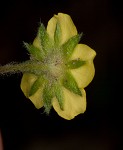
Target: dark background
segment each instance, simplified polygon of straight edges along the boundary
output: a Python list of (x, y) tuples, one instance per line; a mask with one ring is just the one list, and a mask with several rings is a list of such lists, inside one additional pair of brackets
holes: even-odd
[(0, 64), (3, 65), (13, 61), (21, 62), (25, 60), (29, 59), (27, 52), (23, 46), (23, 41), (28, 42), (32, 42), (36, 35), (40, 20), (46, 26), (49, 19), (55, 14), (61, 12), (69, 14), (72, 18), (79, 32), (83, 32), (85, 34), (81, 40), (81, 43), (87, 44), (96, 51), (97, 55), (94, 61), (96, 70), (96, 72), (93, 82), (86, 88), (87, 96), (87, 111), (83, 114), (70, 121), (65, 120), (59, 117), (56, 112), (52, 109), (50, 116), (46, 116), (43, 112), (43, 110), (37, 110), (29, 100), (25, 98), (20, 88), (20, 83), (22, 74), (0, 77), (0, 126), (3, 138), (3, 141), (5, 150), (9, 150), (13, 149), (20, 150), (69, 150), (67, 149), (76, 150), (117, 150), (121, 149), (122, 140), (121, 135), (122, 109), (122, 63), (123, 57), (122, 53), (123, 47), (123, 6), (121, 0), (59, 0), (57, 1), (49, 0), (31, 1), (22, 0), (18, 1), (3, 1), (0, 5)]

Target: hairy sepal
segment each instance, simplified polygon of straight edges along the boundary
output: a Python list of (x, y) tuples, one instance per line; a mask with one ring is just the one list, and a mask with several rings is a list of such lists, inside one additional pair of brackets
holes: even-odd
[(78, 34), (72, 37), (62, 45), (63, 53), (65, 58), (68, 59), (69, 59), (72, 54), (74, 50), (74, 49), (79, 42), (81, 38), (82, 34)]
[(67, 63), (66, 65), (68, 69), (76, 69), (84, 65), (86, 62), (79, 59), (75, 59), (77, 60), (72, 60)]
[(63, 86), (67, 89), (74, 93), (79, 95), (82, 96), (82, 94), (74, 78), (70, 72), (66, 72), (66, 73), (62, 82)]
[(46, 30), (44, 25), (41, 23), (39, 29), (38, 30), (38, 34), (40, 41), (39, 40), (42, 50), (43, 48), (43, 50), (45, 54), (46, 55), (51, 52), (51, 51), (53, 48), (53, 40), (51, 40)]
[(44, 76), (42, 76), (38, 77), (38, 78), (33, 84), (29, 92), (29, 96), (31, 96), (35, 94), (42, 85), (43, 87), (43, 84), (45, 81), (43, 77)]
[(29, 44), (25, 42), (24, 41), (24, 45), (28, 51), (31, 56), (32, 57), (38, 60), (42, 61), (44, 58), (44, 54), (43, 50), (38, 48), (31, 44)]

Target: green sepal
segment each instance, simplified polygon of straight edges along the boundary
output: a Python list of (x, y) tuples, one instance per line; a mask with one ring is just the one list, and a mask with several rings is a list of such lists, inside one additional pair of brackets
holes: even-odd
[(58, 84), (56, 85), (55, 86), (55, 95), (59, 103), (61, 110), (64, 110), (63, 101), (64, 97), (63, 99), (63, 93), (62, 86)]
[(75, 69), (80, 67), (84, 65), (86, 62), (79, 59), (75, 60), (73, 60), (69, 61), (66, 65), (68, 69)]
[(41, 23), (39, 29), (38, 30), (38, 34), (40, 41), (41, 46), (43, 50), (45, 53), (46, 54), (50, 51), (48, 50), (52, 50), (53, 43), (50, 38), (46, 30), (44, 25)]
[(60, 44), (61, 36), (61, 30), (59, 22), (58, 24), (57, 22), (54, 34), (54, 41), (56, 46), (58, 46)]
[(43, 92), (43, 101), (46, 114), (50, 114), (49, 113), (52, 107), (52, 100), (54, 96), (54, 93), (53, 86), (47, 83), (44, 87)]
[(39, 77), (38, 78), (33, 84), (29, 92), (29, 96), (31, 96), (35, 94), (39, 88), (43, 85), (44, 81), (44, 78), (41, 76)]
[(24, 41), (24, 45), (33, 58), (34, 58), (38, 60), (42, 61), (44, 57), (44, 52), (40, 49), (31, 44), (29, 44), (25, 42)]
[(79, 42), (81, 38), (82, 34), (78, 34), (70, 38), (67, 42), (62, 45), (62, 46), (64, 57), (68, 59), (68, 57), (69, 59), (72, 54), (74, 50), (74, 49)]
[(74, 93), (79, 95), (82, 96), (82, 94), (74, 78), (70, 72), (67, 72), (65, 75), (65, 76), (63, 80), (63, 86)]

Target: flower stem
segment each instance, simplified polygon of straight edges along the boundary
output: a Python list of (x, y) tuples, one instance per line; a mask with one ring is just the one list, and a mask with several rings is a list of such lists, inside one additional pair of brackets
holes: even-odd
[(32, 73), (36, 75), (40, 75), (45, 73), (46, 72), (46, 68), (47, 68), (45, 64), (44, 66), (44, 63), (37, 61), (36, 61), (28, 60), (30, 61), (26, 61), (21, 63), (14, 63), (16, 62), (8, 64), (7, 64), (3, 66), (0, 66), (0, 75), (11, 74), (20, 73), (20, 72), (24, 73), (24, 72), (28, 73)]

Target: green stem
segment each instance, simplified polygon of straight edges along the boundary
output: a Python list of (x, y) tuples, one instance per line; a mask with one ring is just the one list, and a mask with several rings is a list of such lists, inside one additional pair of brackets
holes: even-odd
[(27, 61), (20, 63), (13, 63), (7, 64), (3, 66), (0, 66), (0, 75), (9, 74), (13, 74), (22, 72), (22, 73), (26, 72), (27, 73), (32, 73), (36, 75), (40, 75), (46, 73), (47, 71), (47, 66), (43, 64), (45, 63), (43, 63), (38, 61), (34, 61), (30, 60), (28, 61)]

